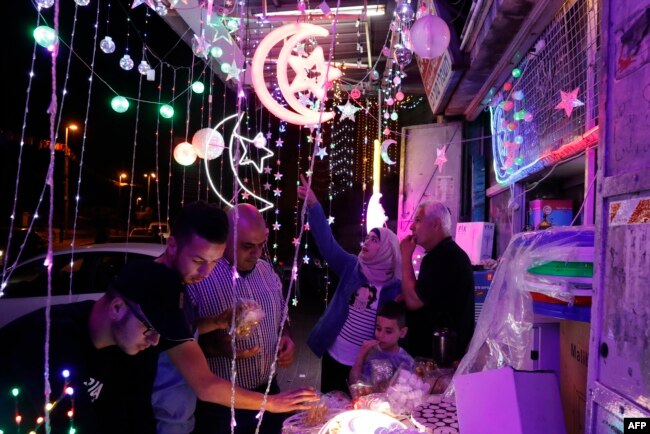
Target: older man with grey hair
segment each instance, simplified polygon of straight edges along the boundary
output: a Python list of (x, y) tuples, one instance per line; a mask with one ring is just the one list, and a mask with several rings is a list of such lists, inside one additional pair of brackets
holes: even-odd
[[(464, 354), (473, 334), (474, 328), (474, 286), (472, 265), (467, 255), (451, 238), (451, 217), (449, 209), (442, 202), (428, 202), (418, 205), (411, 228), (412, 234), (404, 238), (400, 244), (402, 256), (402, 292), (407, 309), (407, 322), (409, 333), (405, 348), (413, 356), (432, 357), (432, 336), (435, 331), (445, 329), (456, 335), (457, 342), (454, 360), (460, 359)], [(426, 252), (421, 264), (417, 280), (413, 269), (412, 256), (417, 244), (422, 246)]]

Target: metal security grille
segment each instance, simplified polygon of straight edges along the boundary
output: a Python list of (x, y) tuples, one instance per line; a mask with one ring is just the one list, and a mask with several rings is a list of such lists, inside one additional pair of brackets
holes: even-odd
[[(563, 146), (579, 138), (598, 123), (598, 84), (599, 34), (597, 0), (567, 0), (540, 36), (531, 50), (518, 65), (519, 77), (513, 75), (497, 97), (492, 100), (493, 145), (497, 178), (501, 184), (509, 184), (551, 163), (575, 153), (575, 149), (557, 152)], [(558, 104), (562, 101), (561, 92), (569, 93), (577, 91), (577, 98), (570, 116)]]

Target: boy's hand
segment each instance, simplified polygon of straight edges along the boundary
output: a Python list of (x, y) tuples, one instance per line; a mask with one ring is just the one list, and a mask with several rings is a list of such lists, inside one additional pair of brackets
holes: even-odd
[(372, 339), (374, 340), (368, 340), (363, 343), (360, 348), (360, 354), (363, 355), (367, 354), (372, 348), (376, 347), (379, 343), (379, 342), (380, 341)]

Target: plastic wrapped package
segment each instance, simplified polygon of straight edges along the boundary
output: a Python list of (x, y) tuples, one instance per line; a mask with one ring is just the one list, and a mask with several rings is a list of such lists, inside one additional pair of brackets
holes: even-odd
[[(594, 227), (553, 227), (545, 231), (520, 233), (514, 236), (502, 257), (497, 268), (467, 352), (454, 374), (459, 375), (510, 366), (516, 369), (522, 369), (532, 336), (533, 314), (533, 302), (530, 291), (535, 291), (557, 299), (572, 303), (572, 295), (567, 290), (566, 279), (556, 276), (548, 278), (541, 274), (528, 273), (538, 267), (544, 267), (551, 263), (557, 264), (583, 262), (588, 261), (589, 251), (593, 251), (594, 241)], [(454, 398), (453, 381), (444, 393), (445, 398)]]
[(396, 415), (403, 414), (409, 414), (412, 410), (423, 402), (427, 397), (432, 385), (420, 377), (413, 371), (403, 368), (396, 369), (396, 371), (386, 391), (387, 398), (390, 404), (391, 412)]

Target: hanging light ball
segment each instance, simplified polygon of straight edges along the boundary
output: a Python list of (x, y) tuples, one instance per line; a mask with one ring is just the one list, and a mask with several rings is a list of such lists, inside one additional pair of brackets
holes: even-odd
[(391, 132), (389, 128), (387, 126), (383, 131), (383, 135), (387, 136), (390, 135)]
[(231, 65), (228, 63), (223, 63), (220, 65), (220, 69), (222, 73), (227, 74), (228, 74), (231, 68)]
[(120, 60), (119, 62), (120, 66), (123, 70), (129, 71), (130, 70), (134, 67), (134, 63), (129, 54), (125, 54)]
[(396, 14), (404, 24), (409, 25), (413, 20), (415, 15), (410, 3), (405, 1), (401, 1), (397, 6), (395, 10)]
[(358, 89), (360, 88), (353, 88), (350, 92), (350, 97), (355, 100), (359, 99), (361, 96), (361, 91)]
[(116, 47), (114, 42), (110, 36), (105, 36), (100, 42), (100, 48), (104, 53), (109, 54), (113, 53), (114, 52)]
[(265, 148), (267, 144), (267, 140), (266, 139), (263, 135), (259, 134), (253, 139), (253, 144), (257, 149)]
[(524, 92), (520, 90), (516, 91), (515, 91), (513, 95), (513, 99), (520, 101), (524, 99)]
[(192, 83), (191, 87), (193, 92), (197, 94), (201, 94), (204, 92), (205, 88), (204, 84), (203, 83), (199, 81), (196, 81)]
[(393, 79), (393, 84), (397, 86), (401, 83), (401, 77), (397, 76), (396, 75)]
[(54, 0), (37, 0), (36, 2), (38, 7), (41, 8), (46, 9), (52, 7), (54, 4)]
[(512, 75), (514, 78), (518, 78), (520, 77), (522, 73), (521, 69), (517, 68), (514, 68), (512, 71)]
[(513, 85), (512, 84), (511, 82), (506, 82), (505, 84), (504, 82), (503, 88), (505, 91), (509, 91), (511, 90)]
[(398, 91), (395, 95), (395, 99), (398, 101), (403, 101), (405, 97), (404, 93), (402, 91)]
[(160, 115), (164, 118), (167, 119), (173, 118), (174, 114), (174, 108), (170, 105), (166, 104), (162, 104), (159, 110)]
[(371, 79), (374, 81), (378, 80), (379, 78), (379, 73), (378, 71), (373, 69), (370, 75)]
[(514, 107), (514, 103), (511, 101), (506, 101), (505, 103), (504, 101), (503, 110), (506, 111), (511, 111)]
[(514, 161), (516, 165), (522, 165), (523, 163), (523, 158), (521, 157), (516, 157)]
[(209, 128), (204, 128), (197, 131), (192, 138), (192, 145), (196, 154), (201, 158), (209, 160), (212, 160), (221, 156), (225, 147), (225, 143), (222, 135), (216, 130)]
[(217, 46), (212, 46), (210, 50), (210, 52), (211, 56), (215, 58), (219, 58), (223, 55), (223, 51), (221, 47)]
[(399, 66), (404, 67), (408, 65), (412, 60), (412, 52), (402, 45), (400, 44), (395, 44), (394, 58)]
[(127, 99), (125, 97), (119, 96), (115, 96), (111, 101), (111, 106), (114, 111), (118, 113), (123, 113), (127, 111), (129, 107), (129, 103)]
[(50, 27), (46, 26), (39, 26), (33, 31), (33, 35), (37, 43), (41, 46), (49, 50), (49, 51), (53, 51), (56, 46), (58, 41), (56, 31)]
[(138, 66), (138, 72), (142, 75), (147, 75), (147, 73), (152, 69), (146, 60), (142, 60)]
[(514, 142), (519, 145), (523, 144), (524, 141), (523, 136), (519, 135), (518, 135), (514, 137)]
[(90, 2), (90, 0), (75, 0), (75, 3), (80, 6), (87, 6)]
[(384, 112), (383, 116), (384, 118), (384, 119), (388, 120), (390, 116), (388, 112)]
[(398, 115), (397, 112), (393, 111), (390, 116), (390, 119), (394, 121), (396, 121), (398, 119)]
[(450, 39), (450, 31), (446, 22), (440, 17), (433, 15), (425, 15), (415, 21), (410, 30), (412, 47), (414, 52), (423, 59), (432, 59), (441, 56), (445, 51), (449, 45)]
[(184, 166), (188, 166), (194, 163), (197, 159), (197, 155), (191, 143), (185, 142), (180, 143), (174, 148), (173, 153), (174, 158), (177, 163)]
[(534, 117), (532, 113), (527, 111), (524, 117), (524, 121), (526, 122), (530, 122), (532, 121)]
[(391, 97), (386, 100), (387, 105), (392, 106), (394, 103), (395, 102), (393, 98)]

